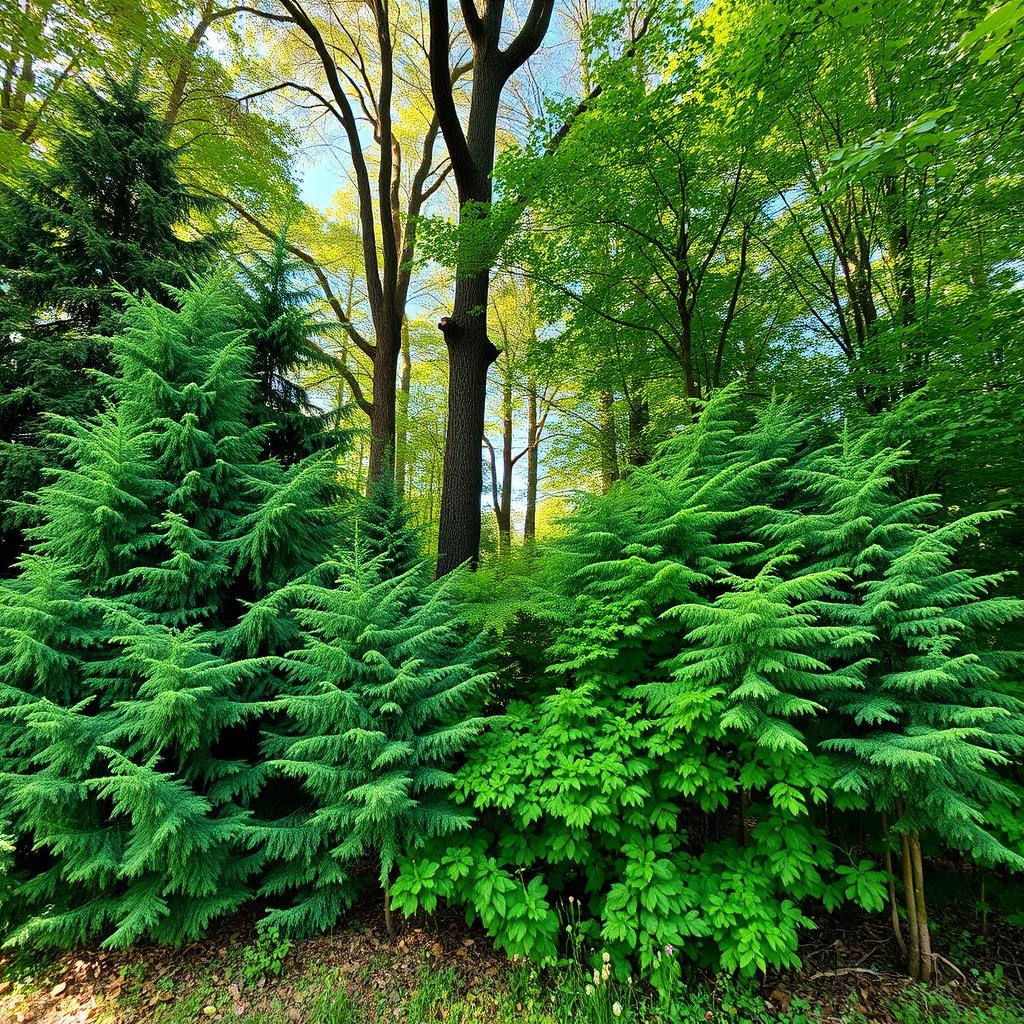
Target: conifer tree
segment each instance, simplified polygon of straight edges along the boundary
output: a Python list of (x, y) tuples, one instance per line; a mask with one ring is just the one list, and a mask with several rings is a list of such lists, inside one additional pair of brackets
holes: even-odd
[(371, 483), (368, 494), (355, 504), (349, 524), (353, 544), (358, 542), (365, 557), (370, 560), (378, 559), (381, 574), (386, 577), (398, 576), (412, 568), (421, 560), (420, 531), (411, 525), (412, 512), (402, 497), (393, 474), (385, 471), (380, 479)]
[(246, 853), (249, 805), (261, 785), (254, 722), (272, 677), (273, 654), (289, 642), (283, 604), (258, 606), (316, 568), (328, 544), (335, 465), (328, 452), (284, 470), (276, 460), (259, 460), (264, 428), (249, 427), (256, 382), (245, 375), (251, 359), (226, 287), (215, 281), (175, 296), (178, 312), (151, 300), (127, 302), (128, 329), (113, 341), (119, 375), (107, 381), (115, 403), (91, 423), (63, 423), (70, 463), (39, 496), (32, 551), (21, 558), (21, 574), (0, 590), (0, 656), (11, 668), (4, 682), (0, 719), (15, 742), (5, 748), (3, 794), (17, 834), (29, 837), (45, 859), (20, 892), (35, 915), (20, 929), (20, 936), (64, 945), (102, 934), (108, 944), (125, 944), (143, 936), (175, 942), (198, 935), (213, 917), (238, 907), (249, 895), (260, 856)]
[(388, 575), (382, 558), (368, 559), (359, 541), (333, 565), (336, 584), (304, 588), (296, 615), (303, 628), (301, 646), (289, 657), (291, 692), (280, 699), (283, 726), (265, 742), (269, 770), (300, 783), (305, 800), (301, 808), (259, 830), (270, 857), (279, 862), (262, 891), (267, 895), (294, 892), (292, 905), (273, 912), (270, 919), (293, 931), (304, 932), (331, 927), (352, 898), (348, 866), (363, 855), (373, 857), (384, 894), (384, 918), (391, 933), (390, 885), (397, 857), (426, 840), (468, 827), (470, 816), (452, 801), (453, 763), (487, 721), (471, 713), (492, 678), (484, 669), (480, 639), (466, 637), (453, 597), (458, 575), (431, 585), (429, 567), (422, 563), (398, 576)]
[(121, 288), (136, 296), (148, 293), (169, 300), (168, 286), (185, 283), (186, 275), (203, 269), (220, 242), (216, 232), (187, 238), (183, 224), (210, 204), (184, 186), (177, 173), (178, 152), (168, 143), (166, 127), (140, 92), (140, 69), (127, 81), (106, 80), (102, 91), (83, 86), (70, 105), (69, 126), (58, 138), (52, 157), (29, 166), (13, 183), (0, 183), (0, 330), (5, 359), (0, 360), (0, 509), (6, 546), (13, 558), (21, 546), (19, 533), (5, 505), (40, 487), (42, 467), (54, 465), (61, 455), (60, 446), (50, 443), (46, 414), (55, 413), (82, 420), (99, 410), (103, 392), (91, 370), (112, 368), (108, 336), (116, 330), (123, 303)]
[(240, 296), (240, 326), (246, 330), (255, 353), (252, 369), (264, 402), (255, 406), (257, 422), (270, 425), (264, 450), (287, 466), (318, 449), (341, 444), (345, 436), (339, 428), (339, 411), (319, 407), (310, 393), (309, 386), (334, 374), (339, 362), (321, 347), (319, 340), (335, 328), (332, 324), (318, 320), (313, 313), (314, 288), (300, 284), (303, 267), (288, 254), (286, 228), (280, 232), (268, 257), (258, 257), (254, 266), (242, 266), (243, 287)]

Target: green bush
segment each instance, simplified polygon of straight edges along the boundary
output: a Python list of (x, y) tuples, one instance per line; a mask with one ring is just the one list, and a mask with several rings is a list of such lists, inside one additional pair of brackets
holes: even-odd
[[(800, 931), (812, 927), (815, 906), (833, 911), (846, 902), (876, 912), (885, 905), (888, 875), (844, 833), (844, 821), (877, 832), (880, 812), (913, 841), (927, 827), (972, 855), (1014, 862), (1016, 855), (981, 825), (982, 798), (1010, 798), (992, 769), (1021, 745), (1021, 706), (998, 687), (1010, 659), (988, 644), (985, 632), (1020, 613), (1019, 602), (984, 595), (998, 582), (950, 565), (960, 540), (976, 528), (977, 519), (933, 526), (939, 510), (933, 498), (900, 499), (893, 478), (906, 455), (885, 447), (879, 434), (843, 433), (834, 441), (784, 403), (771, 403), (746, 422), (727, 393), (645, 467), (602, 497), (582, 498), (565, 540), (541, 555), (518, 612), (553, 638), (539, 663), (522, 663), (509, 675), (529, 680), (506, 705), (504, 718), (475, 746), (457, 780), (462, 800), (481, 815), (472, 842), (461, 849), (434, 848), (403, 862), (394, 895), (402, 911), (431, 910), (437, 898), (456, 899), (506, 949), (543, 959), (555, 956), (558, 937), (556, 905), (574, 898), (586, 942), (654, 978), (669, 946), (693, 963), (745, 974), (797, 966)], [(504, 637), (523, 633), (504, 601), (498, 613)]]
[(0, 759), (3, 805), (17, 835), (30, 837), (35, 851), (17, 895), (32, 915), (15, 937), (68, 946), (99, 935), (109, 944), (128, 944), (143, 936), (175, 942), (199, 935), (212, 918), (234, 910), (250, 898), (261, 861), (246, 850), (252, 803), (264, 780), (255, 733), (266, 695), (277, 693), (274, 656), (289, 647), (296, 629), (277, 597), (284, 586), (311, 573), (328, 552), (336, 467), (326, 454), (289, 467), (260, 458), (264, 428), (249, 428), (255, 385), (245, 376), (251, 357), (226, 288), (215, 281), (181, 294), (179, 312), (150, 301), (128, 303), (128, 329), (112, 343), (120, 375), (108, 385), (117, 400), (92, 422), (57, 421), (70, 460), (26, 511), (38, 520), (27, 533), (33, 543), (16, 578), (0, 587)]

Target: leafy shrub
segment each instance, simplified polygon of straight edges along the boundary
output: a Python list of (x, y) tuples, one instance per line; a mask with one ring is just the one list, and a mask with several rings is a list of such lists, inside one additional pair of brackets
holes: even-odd
[[(927, 825), (970, 853), (1012, 861), (1015, 855), (981, 827), (978, 795), (1009, 796), (992, 771), (1022, 740), (1020, 705), (997, 687), (1010, 658), (979, 642), (985, 631), (1020, 613), (1019, 602), (983, 596), (997, 581), (949, 565), (960, 541), (978, 521), (934, 526), (935, 500), (898, 497), (893, 478), (907, 456), (885, 447), (878, 434), (845, 431), (833, 442), (785, 403), (768, 403), (750, 422), (726, 393), (646, 467), (602, 497), (582, 498), (566, 538), (541, 556), (518, 611), (552, 637), (539, 664), (521, 661), (526, 652), (505, 648), (513, 679), (529, 678), (494, 729), (481, 738), (458, 777), (460, 797), (482, 817), (464, 850), (434, 848), (403, 862), (394, 892), (402, 911), (430, 910), (438, 898), (458, 900), (508, 950), (548, 959), (556, 952), (555, 902), (575, 897), (586, 942), (654, 978), (663, 968), (666, 946), (698, 964), (746, 974), (798, 965), (799, 933), (813, 926), (813, 907), (882, 909), (889, 879), (870, 857), (843, 844), (843, 820), (874, 821), (884, 811), (911, 840)], [(506, 600), (498, 612), (506, 639), (519, 635)], [(495, 912), (495, 891), (516, 913)]]

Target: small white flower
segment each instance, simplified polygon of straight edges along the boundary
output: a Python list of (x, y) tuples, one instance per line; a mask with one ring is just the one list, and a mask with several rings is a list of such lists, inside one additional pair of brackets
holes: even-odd
[(605, 964), (609, 964), (611, 959), (609, 952), (602, 952), (602, 959)]
[(599, 987), (601, 980), (601, 976), (598, 970), (595, 968), (593, 975), (593, 983), (595, 987)]
[(612, 1007), (612, 1011), (615, 1017), (621, 1016), (622, 1012), (622, 1006), (618, 1001), (614, 1002)]
[(586, 996), (592, 996), (594, 992), (594, 987), (588, 983), (585, 988)]
[(601, 974), (603, 980), (608, 980), (610, 973), (610, 963), (605, 963), (602, 968)]

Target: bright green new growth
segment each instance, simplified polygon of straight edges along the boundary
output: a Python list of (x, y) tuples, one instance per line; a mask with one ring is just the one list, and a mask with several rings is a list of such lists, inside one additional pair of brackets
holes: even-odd
[(302, 646), (288, 657), (290, 691), (275, 704), (283, 721), (264, 743), (267, 771), (300, 782), (307, 802), (287, 817), (260, 827), (256, 832), (277, 864), (262, 891), (268, 895), (295, 890), (294, 904), (271, 914), (271, 920), (293, 932), (330, 928), (349, 903), (348, 865), (367, 854), (377, 863), (387, 914), (390, 884), (397, 858), (428, 840), (466, 828), (471, 816), (452, 802), (452, 763), (487, 722), (473, 714), (492, 678), (482, 667), (483, 653), (479, 638), (469, 638), (460, 622), (454, 596), (457, 576), (430, 585), (428, 568), (422, 564), (394, 577), (383, 557), (368, 559), (359, 540), (330, 567), (334, 585), (298, 587), (296, 616), (302, 627)]
[(271, 687), (267, 654), (282, 648), (290, 634), (281, 604), (278, 616), (252, 615), (249, 608), (311, 570), (323, 556), (330, 525), (335, 471), (332, 459), (321, 455), (284, 471), (277, 462), (259, 461), (262, 431), (247, 426), (254, 390), (246, 374), (251, 357), (225, 287), (215, 281), (177, 295), (178, 313), (151, 300), (128, 302), (128, 330), (113, 342), (120, 375), (108, 382), (115, 401), (94, 422), (60, 422), (71, 463), (40, 494), (32, 551), (22, 559), (20, 575), (0, 591), (0, 657), (7, 666), (0, 708), (5, 736), (2, 788), (17, 833), (32, 835), (42, 866), (22, 887), (20, 897), (38, 910), (17, 935), (67, 946), (98, 933), (109, 944), (127, 944), (143, 936), (176, 943), (200, 934), (212, 918), (238, 907), (249, 897), (259, 858), (246, 852), (247, 809), (263, 778), (254, 731), (261, 694)]

